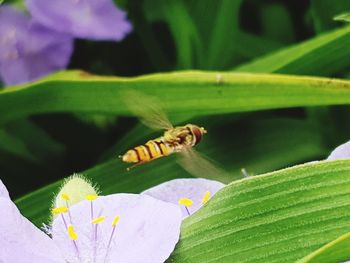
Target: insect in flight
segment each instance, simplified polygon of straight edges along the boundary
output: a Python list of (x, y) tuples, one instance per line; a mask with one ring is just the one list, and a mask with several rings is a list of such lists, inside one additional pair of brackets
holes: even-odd
[(130, 111), (139, 117), (140, 121), (145, 125), (153, 129), (159, 130), (160, 129), (165, 130), (162, 136), (148, 141), (144, 144), (140, 145), (128, 150), (125, 154), (119, 157), (125, 162), (134, 164), (128, 169), (175, 153), (179, 156), (178, 161), (181, 166), (190, 173), (196, 176), (205, 177), (209, 178), (211, 174), (216, 175), (223, 174), (223, 171), (206, 158), (192, 148), (198, 144), (207, 132), (205, 128), (192, 124), (187, 124), (183, 126), (174, 127), (171, 123), (162, 109), (158, 100), (153, 97), (134, 91), (128, 91), (122, 95)]

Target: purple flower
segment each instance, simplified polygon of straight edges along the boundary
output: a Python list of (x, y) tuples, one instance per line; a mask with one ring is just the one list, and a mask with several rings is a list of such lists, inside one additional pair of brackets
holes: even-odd
[(22, 216), (12, 201), (6, 197), (0, 197), (0, 209), (2, 213), (0, 220), (0, 262), (13, 263), (21, 262), (26, 263), (77, 262), (94, 262), (98, 263), (113, 262), (140, 262), (151, 263), (164, 262), (169, 256), (178, 241), (182, 217), (180, 209), (176, 206), (144, 195), (126, 194), (115, 194), (82, 201), (70, 207), (59, 207), (52, 210), (57, 214), (52, 226), (52, 239), (45, 234)]
[(350, 158), (350, 141), (347, 142), (341, 145), (334, 149), (328, 157), (327, 160), (332, 160), (345, 159)]
[(182, 209), (182, 213), (184, 218), (192, 214), (202, 207), (215, 193), (225, 186), (225, 185), (219, 182), (211, 180), (203, 179), (175, 179), (161, 184), (157, 186), (151, 188), (141, 193), (142, 194), (151, 196), (160, 200), (180, 205)]
[(126, 13), (118, 9), (114, 4), (112, 0), (61, 0), (57, 1), (39, 0), (26, 0), (26, 3), (29, 10), (34, 18), (44, 25), (57, 31), (67, 33), (75, 37), (99, 40), (116, 40), (118, 41), (124, 38), (132, 29), (130, 22), (126, 18)]
[(31, 19), (20, 12), (8, 6), (5, 5), (0, 7), (0, 75), (6, 85), (14, 85), (34, 80), (50, 73), (66, 67), (69, 62), (73, 47), (73, 39), (69, 36), (63, 33), (59, 33), (41, 25)]

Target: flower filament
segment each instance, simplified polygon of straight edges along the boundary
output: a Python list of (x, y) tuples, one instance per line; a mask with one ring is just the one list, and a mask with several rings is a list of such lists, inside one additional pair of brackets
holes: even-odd
[(178, 202), (180, 205), (184, 205), (185, 208), (188, 214), (189, 216), (190, 214), (188, 207), (192, 206), (193, 205), (193, 201), (191, 199), (185, 198), (180, 198)]
[[(86, 262), (81, 257), (78, 246), (77, 241), (79, 236), (72, 223), (71, 218), (69, 218), (67, 223), (64, 213), (69, 213), (69, 207), (58, 207), (52, 209), (52, 213), (56, 215), (60, 215), (64, 224), (68, 237), (72, 241), (76, 255), (73, 262)], [(92, 248), (91, 246), (92, 255), (90, 255), (90, 262), (96, 262), (96, 257), (98, 246), (98, 242), (100, 239), (98, 229), (98, 225), (102, 223), (106, 220), (106, 217), (102, 215), (89, 221), (92, 226)], [(108, 262), (108, 255), (110, 251), (113, 239), (115, 236), (115, 231), (116, 227), (120, 220), (120, 216), (118, 214), (111, 223), (111, 233), (109, 237), (108, 244), (106, 248), (106, 251), (103, 262)], [(91, 199), (95, 200), (97, 197)], [(60, 197), (63, 198), (63, 196)]]
[[(185, 198), (180, 198), (178, 202), (178, 204), (182, 205), (184, 206), (186, 210), (188, 215), (192, 215), (191, 214), (189, 210), (189, 206), (190, 208), (193, 204), (193, 201), (191, 199)], [(211, 194), (209, 191), (206, 191), (201, 201), (201, 205), (203, 205), (207, 203), (210, 198)]]
[(107, 248), (104, 261), (105, 263), (107, 260), (107, 259), (110, 248), (112, 240), (113, 239), (116, 226), (120, 219), (120, 216), (119, 215), (115, 217), (112, 223), (112, 228), (113, 228), (111, 233), (107, 247)]

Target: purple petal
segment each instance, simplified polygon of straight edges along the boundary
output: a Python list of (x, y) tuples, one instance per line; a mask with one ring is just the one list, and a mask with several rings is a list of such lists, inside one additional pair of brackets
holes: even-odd
[[(90, 201), (82, 201), (71, 207), (70, 211), (72, 223), (67, 214), (62, 214), (55, 219), (53, 223), (53, 239), (65, 256), (67, 261), (72, 262), (78, 262), (78, 255), (81, 262), (104, 262), (107, 253), (107, 258), (106, 262), (116, 262), (151, 263), (164, 262), (170, 255), (179, 239), (181, 220), (181, 211), (177, 206), (147, 196), (128, 194), (113, 194), (115, 195), (101, 196), (93, 202), (93, 219), (101, 216), (105, 216), (106, 220), (97, 225), (96, 232), (94, 226), (91, 222), (91, 214)], [(63, 215), (68, 226), (71, 222), (78, 236), (77, 240), (74, 242), (68, 238), (67, 231), (62, 217)], [(117, 215), (120, 215), (120, 221), (116, 226), (109, 248), (108, 244), (113, 231), (112, 222)], [(97, 232), (97, 238), (93, 235)]]
[(350, 158), (350, 141), (347, 142), (341, 145), (334, 149), (328, 157), (327, 160), (332, 160), (345, 159)]
[(0, 209), (1, 213), (0, 222), (0, 262), (13, 263), (63, 263), (65, 262), (54, 242), (44, 233), (34, 226), (32, 223), (22, 216), (13, 202), (6, 198), (0, 198)]
[(16, 10), (7, 6), (1, 6), (0, 11), (0, 76), (7, 85), (14, 85), (31, 81), (39, 78), (55, 71), (65, 68), (69, 62), (70, 57), (73, 49), (73, 39), (68, 35), (56, 32), (41, 25), (31, 20), (23, 14)]
[(46, 26), (61, 32), (67, 33), (75, 37), (99, 40), (121, 40), (133, 29), (126, 17), (126, 13), (118, 9), (114, 4), (112, 0), (61, 0), (57, 1), (39, 0), (26, 0), (27, 6), (34, 18)]
[(5, 59), (10, 56), (14, 57), (14, 56), (18, 55), (17, 47), (16, 45), (18, 41), (21, 42), (26, 39), (27, 33), (29, 28), (30, 18), (26, 16), (17, 10), (7, 5), (2, 5), (0, 8), (0, 63)]
[(0, 181), (0, 198), (6, 198), (10, 199), (8, 191), (4, 184), (3, 184), (1, 180)]
[[(226, 185), (216, 181), (198, 178), (199, 179), (175, 179), (161, 184), (157, 186), (151, 188), (141, 193), (142, 194), (148, 195), (163, 201), (169, 202), (174, 204), (178, 204), (179, 199), (183, 198), (187, 198), (193, 200), (193, 205), (187, 208), (191, 214), (197, 211), (202, 205), (201, 201), (208, 190), (212, 196), (218, 191)], [(186, 211), (185, 207), (181, 205), (183, 216), (184, 217), (188, 216), (188, 212)]]

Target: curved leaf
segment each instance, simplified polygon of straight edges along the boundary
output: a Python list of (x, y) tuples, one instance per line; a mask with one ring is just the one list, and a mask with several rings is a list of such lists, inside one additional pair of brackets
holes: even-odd
[(327, 243), (350, 230), (350, 160), (341, 160), (343, 161), (309, 163), (263, 175), (234, 182), (218, 192), (205, 207), (184, 221), (181, 233), (181, 240), (172, 256), (172, 262), (263, 262), (294, 262)]
[(298, 263), (324, 263), (343, 262), (350, 259), (350, 233), (347, 233), (334, 240), (317, 250), (313, 252), (304, 258), (298, 261)]
[(333, 74), (349, 66), (349, 60), (347, 59), (350, 54), (350, 50), (347, 48), (350, 44), (350, 26), (328, 32), (321, 35), (297, 44), (286, 47), (273, 53), (236, 67), (233, 70), (245, 72), (270, 72), (290, 74), (326, 75), (325, 76)]
[(104, 77), (89, 75), (82, 72), (62, 72), (40, 81), (14, 88), (10, 88), (0, 92), (0, 123), (27, 115), (52, 112), (81, 112), (119, 114), (131, 114), (127, 109), (120, 95), (121, 90), (134, 89), (159, 97), (163, 103), (166, 111), (170, 113), (179, 114), (203, 115), (236, 112), (304, 106), (350, 104), (350, 81), (322, 78), (264, 74), (232, 73), (225, 73), (193, 71), (171, 73), (155, 74), (132, 78)]
[(347, 13), (343, 13), (338, 15), (333, 18), (335, 21), (341, 21), (350, 22), (350, 14), (349, 12)]

